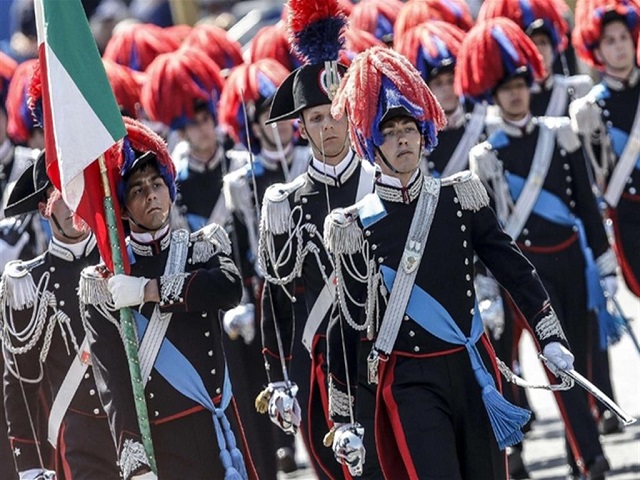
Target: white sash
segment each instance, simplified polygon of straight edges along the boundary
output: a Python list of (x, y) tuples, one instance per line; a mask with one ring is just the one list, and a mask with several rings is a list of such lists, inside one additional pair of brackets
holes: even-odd
[[(161, 313), (157, 304), (154, 308), (153, 313), (139, 347), (138, 355), (142, 382), (146, 386), (151, 371), (170, 322), (172, 315), (171, 313)], [(189, 233), (185, 230), (179, 230), (172, 233), (172, 240), (170, 245), (170, 249), (165, 269), (164, 275), (173, 275), (184, 272), (185, 267), (188, 254), (189, 238)]]
[(479, 137), (483, 130), (487, 107), (486, 103), (482, 102), (475, 105), (470, 119), (465, 128), (465, 132), (460, 140), (449, 161), (445, 167), (441, 175), (443, 178), (459, 172), (467, 168), (469, 151), (477, 142)]
[(57, 393), (52, 406), (48, 421), (48, 442), (55, 448), (57, 448), (57, 441), (60, 426), (73, 398), (77, 391), (84, 375), (89, 365), (88, 361), (83, 360), (85, 353), (88, 354), (89, 350), (88, 340), (85, 336), (77, 355), (75, 355), (70, 367)]
[(511, 236), (514, 240), (517, 239), (528, 218), (539, 195), (547, 175), (553, 154), (553, 149), (555, 145), (555, 138), (554, 131), (541, 122), (539, 136), (537, 141), (536, 148), (530, 171), (522, 191), (508, 219), (504, 228), (505, 232)]
[(612, 174), (606, 190), (604, 194), (604, 198), (608, 205), (614, 208), (617, 206), (624, 189), (626, 182), (638, 160), (640, 152), (640, 102), (637, 107), (634, 121), (627, 142), (623, 151)]
[(565, 77), (555, 76), (553, 88), (545, 114), (545, 116), (556, 117), (565, 116), (568, 98), (568, 90), (567, 92), (568, 85)]
[(403, 255), (390, 294), (388, 303), (375, 344), (375, 350), (388, 354), (391, 352), (395, 343), (399, 330), (421, 261), (425, 248), (439, 198), (440, 190), (440, 180), (428, 177), (424, 177), (422, 189), (406, 241)]

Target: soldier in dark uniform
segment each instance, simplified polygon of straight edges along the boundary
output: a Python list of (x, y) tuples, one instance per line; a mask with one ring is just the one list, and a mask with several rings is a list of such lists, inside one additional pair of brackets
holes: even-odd
[[(99, 258), (95, 238), (86, 225), (73, 215), (47, 177), (44, 151), (34, 165), (25, 171), (12, 191), (5, 213), (10, 216), (24, 214), (36, 209), (49, 221), (53, 236), (46, 253), (32, 260), (10, 262), (5, 269), (0, 286), (3, 352), (6, 363), (4, 373), (4, 400), (15, 463), (22, 479), (48, 478), (40, 446), (45, 443), (43, 438), (33, 438), (40, 421), (48, 425), (48, 440), (57, 449), (55, 468), (58, 478), (70, 480), (103, 478), (117, 480), (119, 476), (114, 448), (105, 414), (97, 394), (82, 320), (79, 314), (77, 287), (82, 269), (97, 262)], [(46, 412), (39, 408), (41, 391), (47, 399)]]
[(504, 17), (511, 19), (521, 27), (531, 39), (543, 58), (546, 72), (546, 76), (533, 83), (531, 87), (531, 94), (530, 111), (535, 116), (567, 116), (569, 103), (574, 99), (586, 95), (594, 83), (588, 75), (569, 75), (568, 64), (564, 69), (562, 74), (553, 74), (553, 66), (560, 59), (566, 66), (567, 60), (565, 56), (568, 43), (569, 26), (563, 15), (560, 3), (553, 0), (533, 0), (526, 2), (521, 2), (517, 0), (492, 0), (482, 4), (478, 17), (478, 22), (493, 18)]
[(123, 478), (156, 478), (149, 470), (149, 464), (141, 442), (128, 365), (120, 335), (119, 308), (131, 306), (140, 339), (139, 355), (159, 479), (206, 479), (237, 475), (244, 479), (257, 477), (243, 438), (232, 394), (221, 339), (220, 310), (237, 306), (241, 295), (241, 280), (237, 269), (230, 257), (231, 244), (224, 230), (215, 224), (192, 234), (184, 230), (171, 230), (169, 224), (171, 205), (176, 193), (175, 171), (163, 140), (141, 124), (125, 118), (128, 136), (105, 153), (106, 161), (118, 165), (122, 176), (117, 188), (122, 218), (126, 219), (131, 232), (129, 239), (130, 274), (107, 277), (104, 268), (92, 267), (83, 271), (79, 294), (86, 311), (92, 358), (101, 400), (107, 412)]
[(457, 53), (464, 37), (464, 31), (446, 22), (433, 20), (410, 30), (396, 40), (395, 50), (406, 56), (421, 74), (447, 116), (447, 124), (438, 136), (438, 145), (426, 155), (426, 164), (422, 167), (424, 172), (435, 177), (448, 176), (468, 168), (468, 152), (475, 144), (484, 139), (483, 132), (486, 104), (479, 102), (474, 105), (471, 113), (465, 113), (465, 101), (454, 91), (454, 73)]
[(141, 98), (143, 108), (151, 120), (161, 122), (177, 133), (181, 139), (171, 155), (178, 171), (177, 179), (178, 191), (176, 206), (179, 213), (185, 220), (190, 231), (195, 231), (212, 222), (224, 225), (229, 217), (222, 192), (222, 179), (231, 169), (230, 161), (225, 152), (225, 148), (216, 130), (217, 120), (217, 104), (223, 84), (219, 68), (206, 54), (196, 49), (183, 49), (178, 52), (159, 56), (147, 70), (147, 79), (143, 87)]
[[(368, 359), (368, 377), (377, 389), (375, 432), (376, 446), (385, 478), (446, 479), (507, 479), (505, 456), (500, 450), (518, 440), (529, 413), (506, 402), (498, 392), (494, 354), (483, 330), (473, 291), (473, 258), (476, 253), (493, 271), (510, 292), (535, 331), (552, 368), (570, 368), (573, 362), (562, 329), (535, 270), (501, 228), (489, 204), (489, 197), (477, 177), (466, 171), (442, 180), (424, 176), (419, 170), (421, 150), (432, 148), (445, 121), (444, 112), (409, 61), (391, 50), (374, 48), (355, 58), (333, 103), (333, 114), (350, 116), (352, 138), (360, 154), (379, 165), (382, 172), (376, 183), (376, 192), (354, 206), (332, 211), (325, 224), (325, 241), (334, 257), (337, 272), (337, 303), (342, 317), (329, 330), (330, 413), (337, 426), (329, 433), (336, 458), (356, 473), (365, 459), (360, 438), (374, 433), (361, 427), (352, 409), (356, 391), (358, 330), (370, 329), (376, 341)], [(356, 259), (363, 258), (368, 268), (354, 273), (350, 265), (361, 263)], [(357, 104), (356, 100), (366, 93), (374, 108)]]
[[(219, 105), (220, 124), (247, 152), (233, 151), (233, 155), (244, 157), (244, 164), (223, 178), (223, 187), (227, 208), (232, 214), (232, 238), (237, 263), (240, 267), (244, 285), (243, 303), (226, 313), (223, 320), (225, 331), (225, 349), (229, 363), (231, 377), (241, 416), (256, 467), (264, 478), (276, 478), (277, 467), (282, 470), (296, 470), (293, 439), (271, 423), (268, 417), (256, 411), (254, 400), (268, 382), (264, 369), (255, 367), (262, 363), (262, 334), (255, 321), (261, 317), (256, 309), (263, 287), (262, 278), (257, 271), (258, 237), (258, 215), (263, 194), (271, 184), (291, 181), (306, 170), (309, 159), (308, 148), (294, 147), (293, 141), (294, 129), (292, 121), (269, 125), (265, 124), (276, 89), (288, 75), (288, 71), (274, 59), (264, 59), (251, 64), (242, 65), (233, 69), (226, 81)], [(309, 374), (310, 364), (303, 350), (300, 336), (304, 323), (297, 323), (297, 349), (294, 376), (302, 379)], [(300, 302), (296, 306), (296, 322), (303, 322), (306, 317), (304, 305)], [(308, 391), (300, 389), (298, 395), (302, 410), (306, 412)], [(300, 387), (308, 386), (308, 379), (300, 383)], [(254, 180), (257, 190), (254, 197)]]
[[(470, 166), (479, 176), (489, 191), (500, 222), (536, 268), (556, 310), (576, 358), (577, 370), (588, 372), (590, 345), (603, 335), (606, 346), (608, 334), (603, 327), (615, 324), (614, 319), (608, 312), (601, 282), (608, 293), (614, 292), (617, 286), (615, 257), (610, 247), (591, 187), (579, 140), (572, 130), (566, 117), (533, 117), (529, 110), (529, 90), (534, 79), (544, 77), (544, 66), (534, 44), (514, 22), (505, 18), (489, 19), (466, 38), (459, 56), (458, 74), (465, 79), (465, 93), (475, 98), (492, 95), (500, 115), (487, 124), (488, 139), (470, 151)], [(589, 411), (586, 394), (577, 388), (556, 395), (566, 426), (569, 463), (582, 472), (590, 472), (591, 478), (602, 478), (609, 467), (599, 440), (596, 424)], [(484, 75), (475, 68), (480, 58), (500, 58), (504, 48), (513, 53), (508, 60), (492, 66), (493, 76)], [(509, 346), (512, 339), (505, 335), (506, 352), (513, 351)], [(591, 310), (598, 311), (598, 320), (594, 320)], [(479, 74), (473, 85), (467, 81)], [(482, 50), (473, 42), (484, 42)]]
[[(289, 23), (290, 35), (300, 40), (293, 43), (308, 63), (291, 73), (278, 89), (273, 102), (268, 123), (299, 119), (300, 134), (310, 145), (312, 157), (305, 173), (291, 182), (272, 185), (264, 194), (261, 218), (258, 262), (266, 281), (262, 303), (262, 324), (264, 360), (270, 382), (260, 399), (264, 410), (268, 409), (274, 420), (293, 433), (300, 422), (299, 411), (284, 411), (280, 402), (292, 402), (292, 388), (284, 374), (283, 362), (288, 367), (297, 361), (292, 355), (295, 336), (294, 300), (305, 305), (307, 312), (302, 330), (302, 342), (311, 356), (311, 378), (307, 417), (302, 422), (302, 431), (317, 474), (320, 478), (339, 479), (350, 474), (333, 460), (330, 450), (323, 447), (323, 436), (328, 428), (326, 384), (326, 333), (334, 293), (333, 266), (322, 242), (323, 221), (330, 209), (351, 204), (372, 191), (374, 174), (372, 166), (364, 166), (350, 146), (347, 120), (335, 121), (330, 114), (331, 92), (337, 87), (338, 73), (345, 69), (336, 63), (340, 48), (339, 34), (345, 20), (336, 1), (314, 1), (289, 1), (289, 8), (296, 12), (297, 23)], [(363, 395), (363, 415), (373, 418), (373, 396)], [(316, 37), (304, 33), (315, 32), (323, 46), (308, 45), (302, 40)], [(366, 473), (374, 478), (378, 475), (373, 461), (371, 471)], [(305, 375), (291, 380), (301, 382), (309, 378)], [(305, 14), (313, 17), (315, 21), (305, 23)], [(303, 292), (298, 292), (298, 285), (304, 286)], [(316, 10), (323, 13), (315, 16)]]
[[(599, 188), (608, 207), (608, 215), (613, 221), (616, 250), (627, 287), (640, 298), (640, 148), (636, 139), (640, 138), (640, 73), (636, 61), (636, 51), (640, 27), (640, 8), (637, 3), (624, 1), (595, 1), (591, 2), (580, 2), (576, 15), (576, 28), (573, 41), (575, 47), (582, 59), (603, 73), (602, 82), (597, 85), (583, 98), (572, 103), (570, 113), (574, 130), (583, 136), (593, 150), (596, 162), (594, 167)], [(593, 14), (593, 7), (604, 13), (598, 16)]]

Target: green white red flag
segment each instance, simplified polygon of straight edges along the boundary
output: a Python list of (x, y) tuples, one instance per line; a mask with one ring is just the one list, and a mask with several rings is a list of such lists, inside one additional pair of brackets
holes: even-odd
[[(104, 196), (97, 158), (125, 135), (126, 130), (80, 0), (35, 0), (35, 9), (42, 88), (42, 105), (47, 165), (47, 171), (54, 185), (60, 190), (67, 205), (88, 223), (96, 235), (101, 254), (108, 267), (112, 266), (108, 232), (103, 203)], [(112, 188), (118, 175), (117, 166), (107, 165)], [(115, 208), (117, 213), (117, 199), (114, 195)]]

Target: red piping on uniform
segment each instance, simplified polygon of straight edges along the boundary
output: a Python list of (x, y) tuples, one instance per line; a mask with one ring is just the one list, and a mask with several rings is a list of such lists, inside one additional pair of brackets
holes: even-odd
[(59, 471), (60, 467), (64, 472), (65, 480), (73, 480), (71, 468), (66, 459), (66, 444), (64, 435), (66, 430), (66, 426), (64, 422), (62, 423), (58, 437), (58, 447), (59, 453), (56, 457), (56, 470)]
[[(239, 430), (238, 434), (240, 435), (244, 451), (242, 452), (246, 470), (248, 474), (250, 480), (258, 480), (259, 476), (256, 469), (251, 456), (249, 446), (245, 434), (244, 429), (237, 406), (234, 396), (231, 400), (231, 405), (233, 409), (233, 413), (235, 417)], [(236, 439), (236, 444), (238, 443)]]
[[(199, 412), (205, 410), (204, 406), (199, 405), (189, 409), (179, 412), (175, 414), (158, 420), (150, 421), (151, 425), (159, 425)], [(213, 405), (218, 405), (221, 399), (221, 395), (212, 398)]]
[(576, 241), (578, 237), (578, 233), (574, 233), (566, 240), (556, 245), (543, 247), (544, 246), (527, 246), (523, 243), (517, 242), (518, 247), (523, 251), (534, 253), (543, 254), (549, 254), (558, 252), (566, 249)]

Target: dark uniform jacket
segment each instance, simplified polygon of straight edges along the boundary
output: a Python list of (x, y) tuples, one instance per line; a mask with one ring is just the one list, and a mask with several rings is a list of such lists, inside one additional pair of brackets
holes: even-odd
[[(367, 251), (366, 259), (372, 262), (367, 278), (370, 283), (373, 278), (373, 287), (346, 274), (338, 279), (356, 303), (347, 302), (347, 307), (353, 320), (360, 325), (364, 324), (366, 315), (373, 324), (374, 339), (383, 320), (390, 293), (381, 279), (380, 269), (384, 266), (399, 272), (402, 268), (400, 264), (423, 181), (432, 183), (431, 189), (439, 189), (440, 194), (430, 231), (417, 273), (414, 285), (424, 290), (443, 306), (465, 335), (469, 335), (475, 307), (475, 294), (473, 282), (473, 262), (475, 254), (491, 268), (499, 282), (507, 288), (534, 330), (540, 332), (539, 339), (543, 345), (552, 341), (566, 341), (544, 289), (532, 265), (526, 260), (512, 241), (501, 229), (484, 190), (477, 177), (467, 171), (441, 181), (419, 175), (404, 189), (377, 184), (376, 191), (387, 214), (366, 228), (359, 216), (347, 228), (362, 231), (363, 247), (345, 245), (341, 247), (344, 252), (337, 260), (347, 264)], [(331, 418), (337, 422), (349, 422), (347, 384), (351, 384), (351, 395), (355, 395), (358, 341), (360, 333), (342, 321), (342, 328), (332, 328), (329, 332), (329, 400)], [(465, 348), (441, 340), (425, 330), (405, 313), (392, 352), (408, 356), (443, 355), (459, 351)], [(336, 250), (331, 238), (335, 238), (330, 234), (327, 239), (332, 251)], [(367, 305), (364, 309), (357, 305)], [(343, 359), (343, 341), (345, 354)]]
[(568, 108), (571, 101), (582, 97), (588, 93), (594, 83), (588, 75), (575, 75), (567, 77), (563, 75), (555, 74), (550, 76), (542, 82), (534, 84), (531, 89), (530, 111), (535, 116), (566, 116), (568, 113)]
[[(28, 262), (19, 261), (9, 264), (4, 274), (1, 288), (3, 328), (10, 323), (18, 331), (23, 331), (34, 318), (42, 320), (41, 328), (37, 328), (28, 340), (18, 341), (13, 335), (3, 333), (4, 353), (7, 360), (4, 373), (4, 398), (10, 437), (19, 471), (41, 467), (32, 432), (32, 428), (22, 394), (23, 387), (34, 421), (46, 423), (48, 412), (39, 411), (41, 386), (50, 408), (76, 355), (87, 364), (90, 360), (88, 351), (78, 351), (85, 336), (84, 326), (79, 314), (77, 287), (82, 269), (97, 262), (100, 258), (93, 235), (86, 244), (84, 257), (76, 259), (71, 251), (52, 241), (47, 252)], [(88, 367), (69, 407), (70, 410), (106, 422), (106, 416), (98, 397), (92, 368)], [(19, 300), (22, 305), (14, 305), (18, 291), (29, 292)], [(6, 344), (7, 340), (15, 348), (23, 348), (24, 352), (12, 353)], [(15, 375), (19, 373), (26, 381), (21, 382)], [(43, 378), (35, 383), (27, 380)], [(109, 444), (103, 447), (111, 450), (113, 445)], [(77, 432), (79, 436), (87, 432)], [(46, 439), (39, 439), (42, 444)]]
[[(291, 354), (294, 321), (291, 297), (295, 292), (295, 285), (300, 282), (304, 287), (304, 297), (296, 300), (304, 302), (310, 311), (332, 273), (333, 266), (324, 246), (322, 236), (324, 219), (331, 209), (352, 204), (356, 201), (361, 182), (368, 182), (366, 194), (373, 189), (373, 166), (364, 165), (354, 152), (349, 152), (349, 165), (336, 179), (319, 171), (311, 164), (305, 173), (289, 184), (277, 184), (268, 189), (264, 197), (261, 230), (261, 266), (269, 274), (263, 296), (262, 306), (263, 316), (262, 324), (265, 362), (272, 382), (283, 380), (275, 323), (280, 331), (285, 358), (289, 361)], [(326, 335), (328, 312), (317, 330), (316, 335)], [(272, 261), (279, 257), (286, 260), (277, 265)]]
[[(165, 336), (195, 368), (215, 405), (220, 402), (225, 375), (225, 358), (222, 350), (221, 327), (218, 316), (220, 309), (228, 309), (237, 305), (241, 295), (241, 283), (236, 265), (228, 258), (231, 252), (229, 239), (220, 226), (213, 224), (189, 236), (188, 251), (184, 273), (164, 276), (165, 266), (169, 257), (170, 243), (177, 241), (171, 235), (189, 235), (183, 230), (167, 234), (150, 243), (140, 244), (130, 237), (131, 276), (158, 279), (161, 300), (159, 307), (161, 313), (173, 313)], [(100, 396), (108, 416), (112, 432), (116, 441), (121, 465), (129, 465), (129, 471), (122, 474), (125, 478), (140, 465), (125, 457), (133, 452), (132, 445), (140, 444), (140, 436), (133, 398), (128, 366), (119, 330), (112, 322), (119, 323), (119, 312), (108, 309), (109, 296), (98, 292), (108, 292), (102, 267), (91, 267), (83, 272), (81, 287), (86, 292), (88, 329), (90, 334), (92, 359), (100, 390)], [(203, 407), (174, 388), (153, 368), (145, 390), (149, 419), (152, 426), (202, 411)], [(142, 306), (141, 313), (149, 319), (156, 304), (147, 303)], [(101, 313), (107, 311), (109, 319)]]

